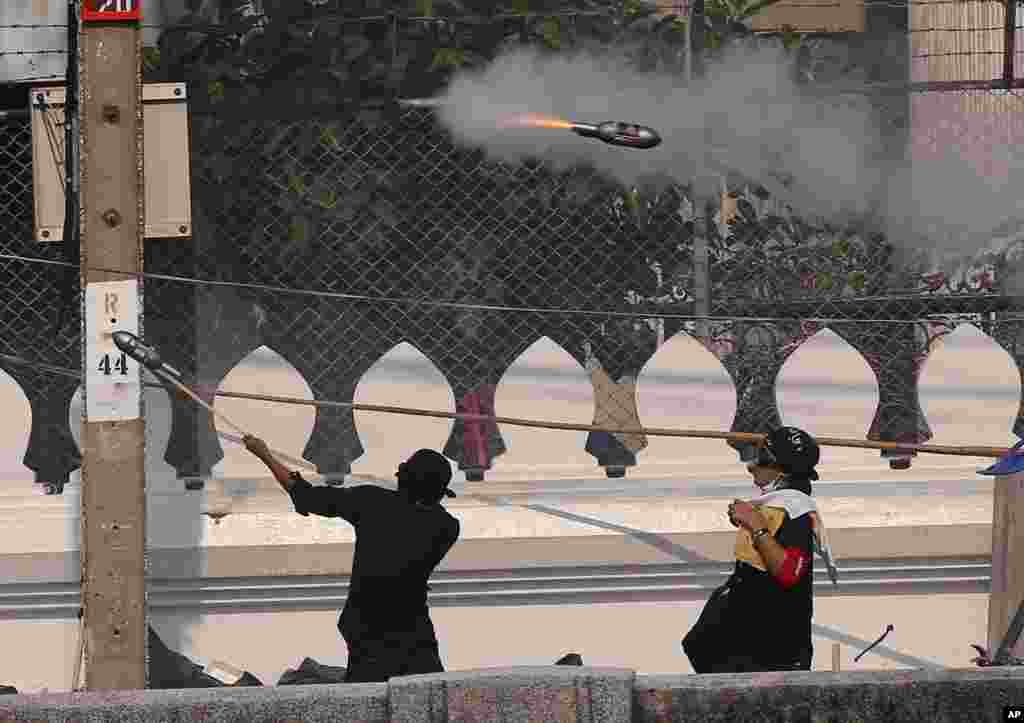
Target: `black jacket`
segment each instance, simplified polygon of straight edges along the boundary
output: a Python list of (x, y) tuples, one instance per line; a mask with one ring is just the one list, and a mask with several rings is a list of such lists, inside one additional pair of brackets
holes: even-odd
[(460, 522), (439, 504), (428, 506), (415, 503), (404, 492), (388, 490), (372, 485), (362, 485), (349, 488), (312, 485), (294, 474), (290, 495), (297, 512), (303, 515), (314, 514), (326, 517), (340, 517), (355, 526), (356, 540), (347, 606), (358, 605), (370, 616), (378, 611), (385, 612), (392, 623), (397, 615), (417, 615), (426, 612), (427, 588), (429, 576), (459, 538)]
[(696, 673), (810, 669), (813, 651), (811, 626), (813, 613), (813, 529), (810, 515), (804, 514), (792, 520), (787, 513), (774, 537), (784, 547), (799, 547), (806, 555), (809, 563), (795, 584), (787, 589), (769, 573), (738, 560), (728, 581), (713, 593), (697, 622), (684, 639), (683, 647)]

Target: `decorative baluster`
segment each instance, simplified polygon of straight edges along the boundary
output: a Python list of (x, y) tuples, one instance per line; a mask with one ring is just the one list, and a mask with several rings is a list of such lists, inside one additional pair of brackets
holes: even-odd
[[(272, 340), (273, 348), (295, 367), (310, 387), (314, 400), (353, 401), (360, 380), (378, 360), (402, 340), (394, 322), (387, 318), (384, 310), (372, 310), (331, 299), (283, 299), (279, 297), (268, 316), (267, 337)], [(317, 407), (314, 428), (302, 454), (333, 482), (340, 483), (343, 476), (351, 473), (351, 466), (365, 451), (358, 433), (352, 408), (346, 407)]]
[[(427, 311), (418, 317), (414, 333), (417, 345), (435, 364), (448, 383), (454, 396), (456, 413), (496, 416), (495, 393), (501, 378), (518, 357), (538, 336), (530, 324), (516, 324), (507, 315), (491, 312), (461, 312), (448, 316)], [(508, 450), (497, 422), (456, 419), (443, 451), (446, 456), (455, 460), (469, 482), (482, 482), (496, 459)]]
[[(635, 375), (625, 375), (614, 381), (592, 353), (587, 358), (585, 366), (594, 389), (594, 425), (612, 428), (637, 428), (641, 426), (637, 404)], [(637, 466), (636, 453), (647, 447), (648, 441), (645, 434), (631, 433), (590, 432), (587, 439), (586, 451), (594, 456), (605, 470), (606, 476), (610, 478), (620, 478), (625, 476), (627, 467)]]
[(1021, 400), (1017, 415), (1012, 424), (1012, 431), (1019, 438), (1024, 438), (1024, 322), (1019, 317), (1019, 312), (999, 313), (993, 315), (994, 319), (982, 325), (982, 329), (987, 333), (1005, 350), (1009, 353), (1017, 367), (1021, 380)]
[[(314, 428), (302, 454), (304, 458), (315, 464), (322, 473), (329, 476), (329, 482), (340, 484), (344, 475), (350, 474), (352, 463), (361, 457), (365, 451), (356, 428), (352, 408), (326, 407), (317, 407)], [(368, 365), (365, 369), (350, 367), (340, 374), (315, 377), (303, 374), (312, 389), (314, 399), (337, 400), (353, 399), (359, 379), (369, 370)]]
[[(953, 329), (949, 323), (924, 324), (836, 323), (832, 328), (861, 353), (875, 374), (878, 384), (879, 396), (878, 407), (866, 439), (874, 441), (903, 442), (909, 444), (922, 444), (933, 436), (920, 404), (917, 381), (925, 360), (939, 338)], [(888, 460), (892, 469), (908, 469), (916, 452), (882, 450), (881, 457)]]
[[(235, 366), (263, 343), (262, 327), (266, 314), (257, 301), (243, 297), (233, 290), (220, 288), (192, 288), (179, 286), (162, 289), (162, 302), (171, 303), (193, 323), (191, 327), (184, 325), (183, 320), (159, 316), (152, 322), (147, 321), (147, 338), (159, 348), (169, 364), (179, 370), (203, 400), (212, 405), (219, 384)], [(179, 477), (206, 477), (224, 456), (211, 415), (191, 400), (168, 387), (172, 402), (172, 427), (164, 460), (177, 469)]]
[[(457, 461), (460, 470), (465, 471), (467, 482), (483, 482), (486, 471), (491, 469), (493, 460), (508, 450), (497, 423), (456, 419), (443, 451), (446, 456)], [(495, 397), (497, 381), (485, 380), (472, 386), (464, 383), (451, 384), (456, 398), (456, 413), (495, 416)]]
[[(637, 429), (641, 426), (636, 391), (639, 372), (655, 352), (663, 331), (657, 326), (634, 320), (618, 323), (602, 323), (594, 326), (589, 337), (582, 336), (577, 329), (563, 345), (581, 364), (588, 373), (594, 392), (594, 426), (624, 429)], [(646, 434), (591, 432), (587, 438), (585, 450), (595, 457), (609, 479), (625, 477), (627, 468), (637, 465), (636, 454), (648, 446)]]
[(81, 457), (69, 425), (69, 406), (80, 384), (76, 379), (23, 368), (14, 368), (11, 364), (5, 369), (24, 391), (30, 404), (32, 416), (31, 432), (23, 462), (25, 466), (34, 471), (36, 483), (44, 485), (47, 494), (60, 494), (68, 482), (70, 474), (81, 466)]
[[(719, 358), (732, 378), (736, 389), (736, 414), (730, 431), (763, 433), (782, 425), (775, 393), (778, 374), (788, 358), (801, 344), (820, 330), (822, 325), (809, 322), (778, 322), (770, 324), (735, 322), (715, 324), (706, 346)], [(748, 462), (755, 457), (753, 445), (729, 441), (730, 446), (737, 450), (742, 462)]]

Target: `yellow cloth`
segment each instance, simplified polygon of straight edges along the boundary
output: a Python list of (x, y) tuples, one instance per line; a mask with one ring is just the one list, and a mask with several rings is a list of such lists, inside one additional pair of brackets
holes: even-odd
[[(813, 545), (814, 550), (826, 563), (828, 574), (834, 585), (838, 580), (838, 569), (833, 559), (824, 523), (813, 499), (799, 490), (784, 489), (764, 494), (750, 501), (753, 507), (760, 510), (768, 521), (771, 534), (775, 535), (785, 518), (785, 512), (794, 520), (805, 514), (810, 514), (814, 538)], [(744, 561), (761, 570), (767, 570), (763, 560), (753, 545), (750, 534), (741, 528), (737, 533), (736, 552), (736, 559)]]
[[(636, 383), (633, 379), (616, 382), (595, 361), (589, 370), (594, 392), (594, 426), (603, 427), (638, 429), (642, 427), (636, 402)], [(635, 453), (647, 447), (648, 443), (646, 435), (635, 433), (617, 433), (612, 434), (628, 451)]]
[[(761, 555), (755, 547), (753, 542), (751, 533), (741, 526), (737, 531), (735, 547), (735, 559), (745, 562), (762, 571), (767, 571), (767, 567)], [(783, 523), (787, 512), (785, 508), (772, 506), (754, 505), (754, 509), (758, 510), (766, 520), (771, 535), (775, 535)]]

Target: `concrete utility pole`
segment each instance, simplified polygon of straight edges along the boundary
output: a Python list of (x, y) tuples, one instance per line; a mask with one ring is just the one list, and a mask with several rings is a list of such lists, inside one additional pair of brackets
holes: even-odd
[(82, 597), (86, 689), (143, 689), (147, 684), (145, 434), (139, 366), (116, 349), (111, 334), (118, 329), (141, 334), (140, 277), (95, 271), (99, 268), (141, 272), (144, 234), (143, 123), (140, 10), (141, 0), (81, 0), (80, 66), (81, 271), (83, 330), (84, 415), (82, 431), (81, 520)]

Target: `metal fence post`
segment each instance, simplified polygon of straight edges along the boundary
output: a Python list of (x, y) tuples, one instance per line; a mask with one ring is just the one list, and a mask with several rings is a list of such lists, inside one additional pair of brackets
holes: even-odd
[(1003, 79), (1006, 83), (1006, 87), (1009, 91), (1014, 88), (1015, 65), (1015, 45), (1016, 27), (1017, 7), (1019, 0), (1006, 0), (1005, 7), (1004, 30), (1004, 58)]

